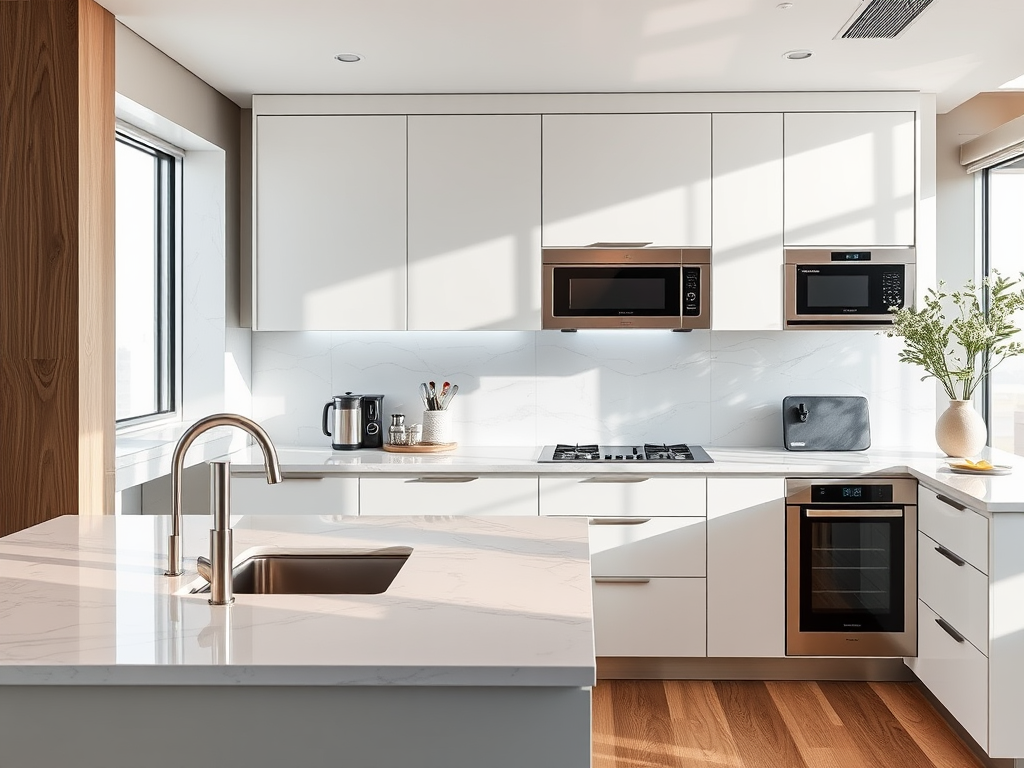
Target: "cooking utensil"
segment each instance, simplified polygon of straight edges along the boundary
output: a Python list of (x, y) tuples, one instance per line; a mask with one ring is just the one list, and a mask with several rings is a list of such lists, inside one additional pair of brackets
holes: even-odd
[(428, 388), (426, 382), (420, 384), (420, 395), (426, 410), (430, 410), (429, 393)]
[(440, 406), (440, 410), (446, 410), (451, 401), (457, 393), (459, 388), (457, 384), (451, 387), (445, 394), (444, 392)]
[(434, 381), (429, 381), (428, 398), (430, 405), (429, 410), (438, 410), (438, 403), (436, 397), (436, 385)]

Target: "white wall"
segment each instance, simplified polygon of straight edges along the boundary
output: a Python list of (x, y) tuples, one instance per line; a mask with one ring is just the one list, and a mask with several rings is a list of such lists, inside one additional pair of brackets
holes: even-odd
[(683, 441), (724, 446), (782, 446), (781, 403), (786, 395), (846, 394), (867, 396), (871, 410), (874, 447), (915, 446), (934, 428), (933, 388), (915, 368), (897, 361), (901, 342), (870, 332), (758, 332), (581, 331), (572, 335), (556, 332), (371, 332), (253, 333), (254, 416), (281, 445), (329, 446), (320, 424), (322, 407), (332, 395), (350, 392), (385, 395), (383, 415), (405, 412), (409, 424), (420, 420), (419, 382), (430, 379), (458, 383), (460, 390), (452, 405), (456, 440), (465, 445), (542, 445), (559, 441), (602, 442)]

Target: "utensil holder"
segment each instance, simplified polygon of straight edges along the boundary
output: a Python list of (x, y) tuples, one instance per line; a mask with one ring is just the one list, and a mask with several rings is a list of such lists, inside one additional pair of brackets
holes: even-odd
[(450, 411), (445, 410), (432, 411), (428, 410), (423, 412), (421, 441), (425, 443), (440, 444), (452, 442), (452, 420)]

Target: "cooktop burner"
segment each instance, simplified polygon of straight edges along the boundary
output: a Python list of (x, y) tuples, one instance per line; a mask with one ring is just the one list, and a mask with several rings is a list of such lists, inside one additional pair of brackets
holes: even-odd
[(699, 446), (682, 444), (659, 444), (645, 443), (644, 445), (612, 446), (568, 444), (558, 444), (554, 446), (545, 446), (537, 462), (541, 463), (570, 462), (674, 462), (682, 461), (698, 463), (713, 463), (713, 459)]

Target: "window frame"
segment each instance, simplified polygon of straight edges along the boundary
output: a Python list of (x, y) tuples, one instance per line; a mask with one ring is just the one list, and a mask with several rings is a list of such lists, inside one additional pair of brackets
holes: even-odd
[(157, 355), (158, 411), (115, 420), (115, 430), (118, 434), (175, 423), (181, 420), (183, 394), (182, 361), (182, 268), (183, 170), (185, 151), (132, 125), (117, 119), (115, 123), (115, 140), (151, 155), (159, 160), (157, 193), (159, 197), (157, 215), (158, 293), (156, 298), (161, 325), (157, 334), (158, 351)]

